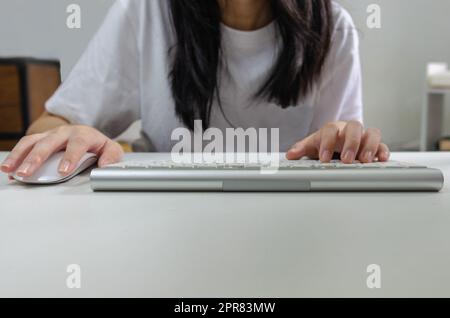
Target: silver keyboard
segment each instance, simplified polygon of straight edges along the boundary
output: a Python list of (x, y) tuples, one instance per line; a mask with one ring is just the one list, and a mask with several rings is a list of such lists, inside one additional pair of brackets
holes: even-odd
[(128, 161), (108, 166), (108, 168), (129, 169), (173, 169), (177, 170), (182, 169), (196, 169), (221, 170), (240, 169), (245, 170), (277, 168), (283, 170), (312, 169), (310, 170), (331, 169), (390, 169), (394, 168), (397, 169), (426, 168), (425, 166), (393, 161), (387, 162), (361, 163), (357, 161), (352, 164), (345, 164), (338, 160), (334, 160), (329, 163), (325, 163), (315, 160), (300, 160), (294, 161), (282, 160), (277, 163), (266, 162), (226, 163), (220, 163), (216, 162), (210, 163), (176, 163), (170, 160), (151, 160), (147, 161)]
[(149, 158), (142, 156), (132, 157), (121, 163), (93, 170), (91, 174), (91, 185), (93, 190), (98, 191), (237, 191), (262, 191), (267, 192), (294, 191), (298, 192), (313, 191), (439, 191), (443, 186), (443, 173), (436, 169), (429, 169), (421, 165), (392, 161), (386, 163), (378, 162), (367, 164), (356, 162), (347, 165), (338, 160), (326, 164), (316, 160), (305, 160), (289, 161), (283, 158), (273, 161), (266, 157), (253, 161), (249, 159), (232, 163), (215, 162), (205, 161), (201, 163), (180, 163), (172, 161), (171, 158), (158, 158), (157, 154)]

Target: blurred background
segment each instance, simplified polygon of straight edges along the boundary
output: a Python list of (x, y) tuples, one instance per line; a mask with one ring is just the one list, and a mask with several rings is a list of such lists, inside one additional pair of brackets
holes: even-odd
[[(450, 63), (450, 0), (338, 0), (350, 12), (354, 19), (360, 34), (364, 84), (365, 119), (367, 126), (375, 126), (383, 129), (385, 141), (395, 150), (418, 150), (422, 141), (422, 150), (435, 146), (438, 136), (450, 135), (450, 98), (444, 98), (450, 90), (445, 88), (433, 89), (427, 87), (427, 64), (433, 62)], [(48, 60), (56, 60), (61, 62), (61, 80), (65, 78), (81, 54), (104, 17), (113, 0), (0, 0), (0, 58), (13, 57), (31, 57)], [(67, 15), (66, 8), (71, 3), (79, 4), (82, 9), (82, 29), (67, 29), (66, 24)], [(381, 9), (381, 29), (368, 29), (366, 22), (368, 16), (367, 9), (370, 4), (378, 4)], [(437, 108), (437, 113), (430, 114), (426, 107), (432, 103), (433, 113)], [(136, 125), (127, 136), (136, 134)], [(2, 108), (0, 100), (0, 119), (2, 116)], [(4, 88), (0, 93), (6, 94)]]

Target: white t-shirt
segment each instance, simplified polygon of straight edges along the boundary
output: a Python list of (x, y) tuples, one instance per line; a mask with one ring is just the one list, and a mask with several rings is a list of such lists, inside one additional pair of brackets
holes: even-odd
[[(143, 135), (149, 140), (149, 151), (168, 152), (172, 147), (171, 135), (174, 129), (184, 126), (176, 115), (169, 79), (170, 66), (168, 52), (176, 42), (167, 0), (118, 0), (112, 7), (100, 29), (77, 64), (68, 77), (46, 105), (47, 111), (65, 118), (72, 123), (93, 126), (112, 138), (116, 137), (137, 120), (142, 120)], [(238, 128), (280, 128), (280, 151), (285, 151), (297, 141), (314, 132), (330, 121), (362, 121), (362, 99), (361, 72), (357, 31), (349, 14), (339, 4), (333, 3), (335, 23), (331, 50), (321, 78), (310, 95), (299, 105), (285, 109), (268, 102), (252, 100), (252, 97), (266, 79), (275, 62), (279, 49), (279, 37), (274, 23), (256, 31), (246, 32), (235, 30), (222, 25), (224, 69), (220, 73), (220, 95), (226, 119), (217, 105), (212, 105), (211, 126), (223, 130), (230, 127)]]

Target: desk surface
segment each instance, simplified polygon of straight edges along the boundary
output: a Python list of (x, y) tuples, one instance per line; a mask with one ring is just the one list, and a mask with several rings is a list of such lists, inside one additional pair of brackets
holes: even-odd
[[(0, 175), (0, 296), (31, 296), (90, 297), (94, 296), (203, 297), (331, 297), (450, 296), (450, 183), (439, 193), (286, 193), (282, 194), (232, 193), (92, 193), (86, 173), (64, 185), (45, 187), (25, 187), (8, 181), (5, 175)], [(394, 159), (419, 163), (442, 169), (450, 180), (450, 154), (434, 153), (416, 154), (394, 154)], [(371, 264), (381, 265), (382, 289), (367, 289), (367, 267)], [(66, 288), (67, 268), (71, 263), (81, 266), (81, 289)]]

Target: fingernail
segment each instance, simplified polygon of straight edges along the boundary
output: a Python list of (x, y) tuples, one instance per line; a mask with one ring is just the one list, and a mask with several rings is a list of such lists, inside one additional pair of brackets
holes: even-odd
[(352, 151), (351, 150), (347, 151), (344, 155), (343, 159), (345, 160), (343, 161), (353, 162), (355, 158), (355, 153)]
[(32, 167), (32, 164), (26, 162), (22, 164), (18, 170), (18, 175), (22, 175), (24, 176), (28, 175)]
[(65, 160), (65, 161), (62, 162), (60, 166), (59, 171), (60, 173), (64, 174), (68, 173), (71, 165), (70, 161)]
[(373, 152), (369, 151), (368, 150), (365, 154), (365, 159), (368, 163), (369, 162), (373, 161)]
[(100, 166), (103, 166), (101, 167), (109, 165), (113, 162), (109, 159), (104, 159), (100, 162)]
[(332, 155), (331, 157), (331, 152), (327, 150), (324, 150), (322, 153), (321, 157), (323, 161), (327, 161), (331, 159)]
[(1, 164), (1, 168), (8, 169), (12, 167), (13, 165), (13, 161), (11, 159), (7, 159)]
[(301, 145), (303, 146), (299, 146), (296, 148), (295, 149), (296, 152), (304, 152), (305, 150), (305, 146)]

